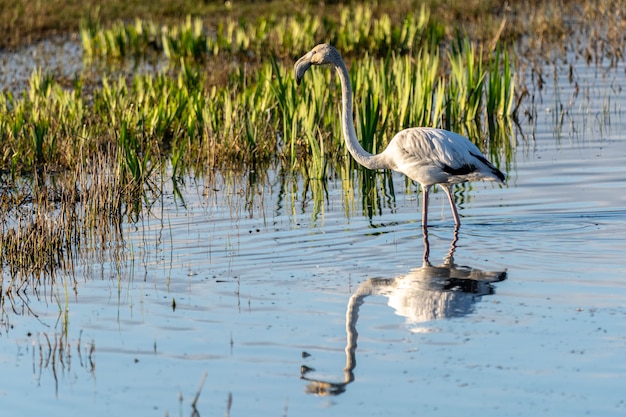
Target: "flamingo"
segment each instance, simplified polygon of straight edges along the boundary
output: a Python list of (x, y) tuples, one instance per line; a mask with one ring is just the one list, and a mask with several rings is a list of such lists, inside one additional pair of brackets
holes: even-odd
[(372, 154), (364, 150), (356, 135), (353, 119), (352, 100), (352, 88), (347, 68), (338, 50), (329, 44), (319, 44), (297, 61), (294, 66), (296, 82), (299, 85), (306, 71), (313, 65), (330, 65), (336, 69), (341, 82), (342, 96), (341, 121), (343, 134), (348, 150), (357, 163), (371, 170), (390, 169), (401, 173), (420, 184), (423, 192), (422, 223), (423, 231), (427, 228), (429, 192), (433, 185), (439, 185), (447, 195), (457, 230), (460, 225), (460, 220), (452, 193), (453, 185), (469, 181), (494, 181), (504, 184), (505, 175), (491, 163), (471, 141), (456, 133), (441, 129), (426, 127), (415, 127), (402, 130), (393, 137), (384, 151), (378, 154)]

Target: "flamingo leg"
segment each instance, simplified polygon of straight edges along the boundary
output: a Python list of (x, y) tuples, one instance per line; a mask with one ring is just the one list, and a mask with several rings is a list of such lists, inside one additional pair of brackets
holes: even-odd
[(430, 186), (422, 186), (423, 195), (422, 220), (422, 227), (425, 232), (427, 227), (428, 213), (428, 198), (429, 194)]
[(424, 245), (423, 262), (423, 266), (431, 266), (430, 262), (429, 261), (430, 247), (428, 237), (428, 232), (426, 228), (423, 228), (423, 241)]
[(455, 224), (458, 228), (460, 225), (460, 220), (456, 206), (454, 202), (453, 196), (452, 193), (452, 186), (442, 186), (443, 189), (447, 195), (451, 208), (455, 223)]

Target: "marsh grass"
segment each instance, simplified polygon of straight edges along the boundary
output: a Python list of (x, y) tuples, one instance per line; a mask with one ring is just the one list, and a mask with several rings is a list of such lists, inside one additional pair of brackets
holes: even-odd
[(515, 96), (515, 86), (511, 62), (507, 50), (501, 45), (494, 50), (494, 55), (488, 64), (488, 74), (487, 109), (487, 113), (491, 118), (509, 115), (513, 115), (516, 109), (512, 108)]
[[(482, 106), (485, 94), (483, 89), (486, 73), (483, 69), (482, 51), (477, 51), (475, 45), (471, 44), (468, 39), (459, 39), (456, 47), (452, 50), (448, 52), (448, 60), (450, 64), (451, 81), (447, 93), (446, 105), (447, 109), (447, 113), (457, 114), (462, 121), (474, 121), (480, 119)], [(452, 120), (448, 120), (449, 126)], [(487, 109), (488, 114), (490, 109)]]
[(161, 53), (169, 60), (177, 61), (182, 58), (204, 61), (217, 55), (232, 55), (247, 59), (260, 60), (271, 54), (284, 57), (311, 47), (322, 39), (335, 45), (347, 56), (360, 51), (368, 51), (376, 55), (387, 55), (392, 51), (403, 54), (412, 52), (424, 45), (440, 43), (445, 33), (442, 25), (431, 18), (429, 9), (423, 4), (416, 14), (410, 13), (397, 23), (386, 13), (375, 16), (371, 7), (366, 4), (340, 8), (338, 20), (328, 19), (307, 11), (287, 17), (259, 17), (253, 23), (242, 19), (228, 19), (219, 23), (215, 29), (210, 30), (201, 19), (189, 16), (179, 25), (159, 26), (153, 22), (137, 19), (132, 23), (117, 22), (107, 28), (102, 27), (97, 15), (81, 19), (80, 32), (85, 57), (89, 60), (97, 58), (118, 59), (141, 56), (153, 53)]

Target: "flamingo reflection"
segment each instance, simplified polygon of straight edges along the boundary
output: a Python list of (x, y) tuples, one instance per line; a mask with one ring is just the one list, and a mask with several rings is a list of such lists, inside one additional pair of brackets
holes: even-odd
[(506, 271), (484, 271), (466, 266), (461, 266), (454, 263), (453, 255), (458, 241), (458, 228), (456, 228), (450, 249), (442, 264), (434, 267), (429, 261), (429, 250), (428, 233), (424, 231), (424, 254), (422, 267), (411, 270), (408, 274), (391, 279), (371, 278), (361, 284), (350, 298), (347, 306), (346, 319), (347, 342), (345, 347), (346, 363), (343, 372), (343, 380), (336, 382), (317, 379), (307, 376), (315, 370), (306, 366), (301, 366), (301, 378), (308, 381), (306, 392), (321, 395), (338, 395), (344, 392), (348, 384), (354, 381), (354, 370), (356, 366), (356, 353), (358, 333), (356, 328), (359, 310), (366, 297), (374, 295), (381, 295), (388, 298), (388, 305), (392, 307), (398, 315), (403, 316), (413, 331), (419, 331), (419, 324), (433, 320), (465, 316), (472, 311), (475, 303), (480, 300), (482, 296), (494, 293), (493, 283), (505, 280), (507, 276)]

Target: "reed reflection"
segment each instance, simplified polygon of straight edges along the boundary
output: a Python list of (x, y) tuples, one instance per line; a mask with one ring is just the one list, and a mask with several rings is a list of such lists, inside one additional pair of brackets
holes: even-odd
[(349, 299), (346, 315), (346, 331), (347, 337), (345, 350), (346, 362), (343, 372), (343, 379), (338, 382), (318, 379), (310, 376), (315, 370), (303, 365), (301, 369), (301, 379), (308, 381), (305, 392), (320, 395), (338, 395), (344, 392), (346, 388), (355, 378), (357, 340), (358, 336), (357, 325), (359, 310), (368, 296), (384, 296), (388, 298), (388, 305), (394, 309), (397, 314), (404, 317), (412, 331), (420, 331), (419, 324), (434, 320), (465, 316), (473, 311), (474, 304), (481, 300), (482, 296), (493, 294), (495, 290), (492, 284), (506, 279), (507, 275), (506, 271), (484, 271), (467, 266), (456, 265), (453, 258), (458, 239), (458, 228), (456, 228), (449, 251), (442, 264), (434, 267), (429, 261), (430, 248), (427, 231), (424, 231), (424, 253), (422, 266), (411, 270), (408, 274), (391, 279), (371, 278), (361, 284)]

